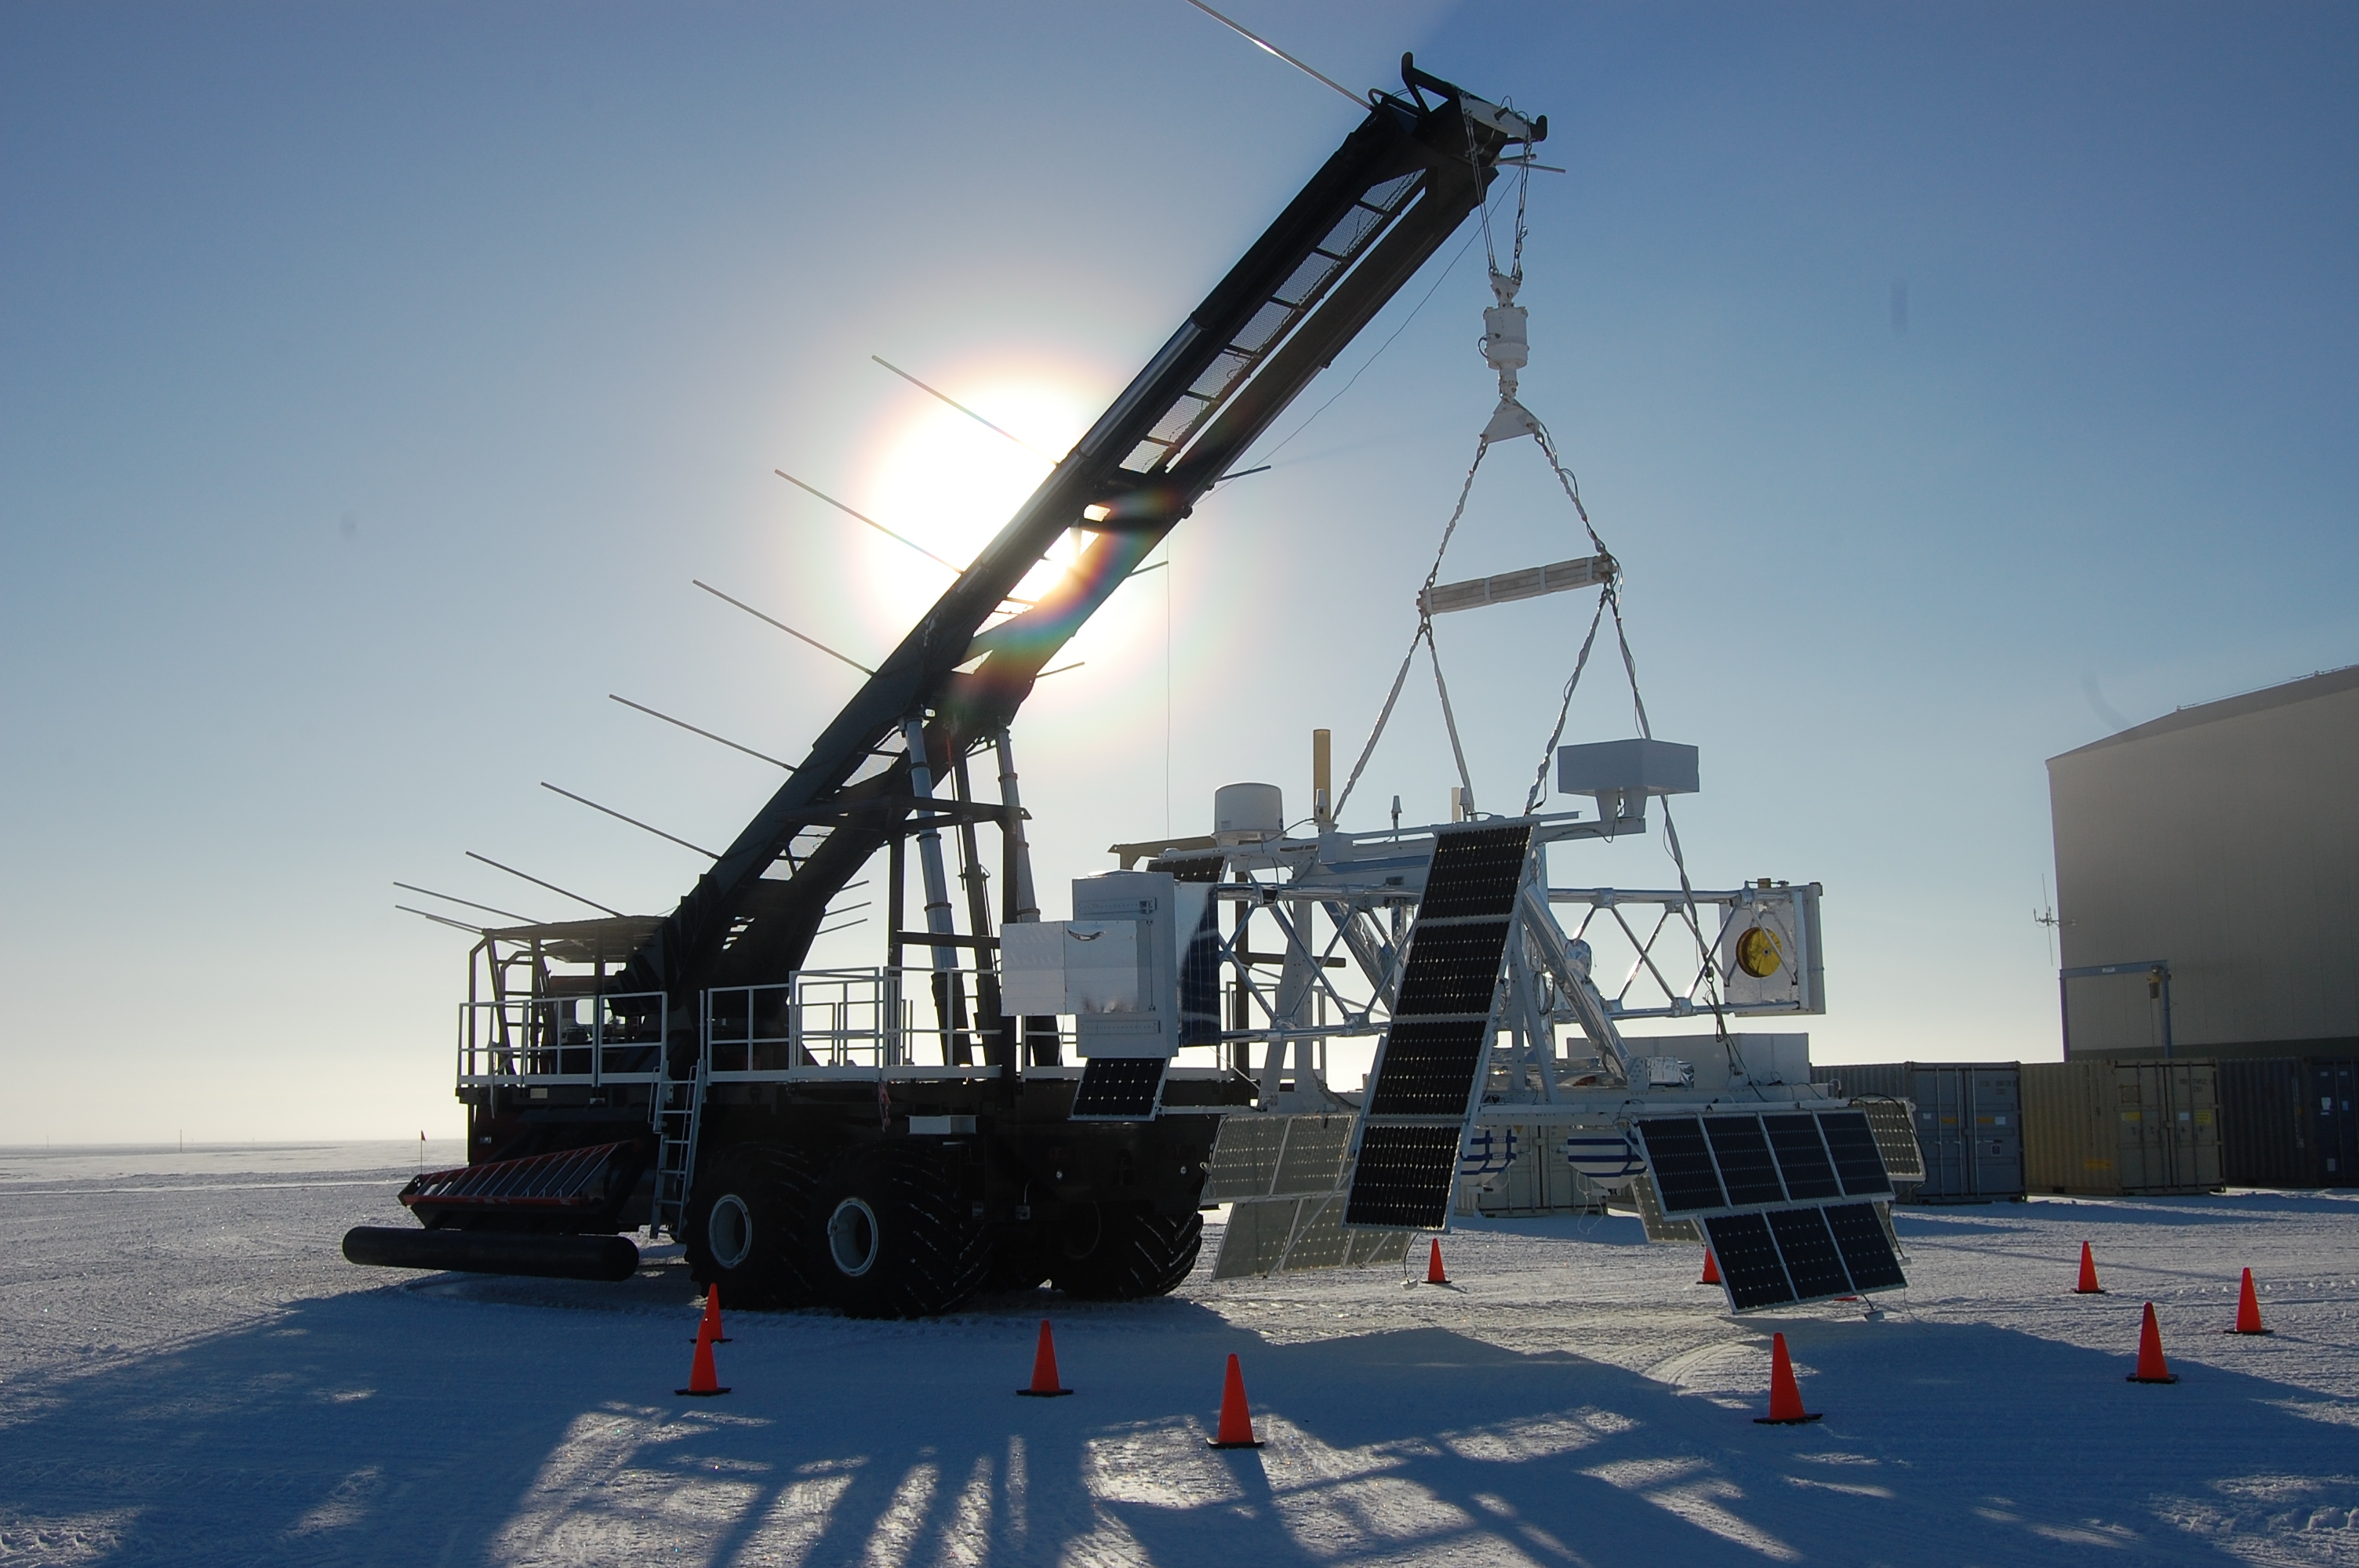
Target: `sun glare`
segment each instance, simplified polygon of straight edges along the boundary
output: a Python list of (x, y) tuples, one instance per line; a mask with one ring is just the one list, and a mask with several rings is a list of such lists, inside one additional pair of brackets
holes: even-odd
[[(880, 429), (863, 455), (863, 476), (854, 503), (882, 524), (950, 562), (963, 566), (998, 532), (1051, 470), (1050, 454), (1062, 455), (1092, 417), (1089, 395), (1072, 382), (1038, 373), (985, 374), (929, 378), (943, 391), (1027, 444), (1021, 445), (914, 387), (895, 406), (895, 418)], [(853, 579), (860, 584), (860, 613), (884, 646), (897, 641), (953, 579), (951, 571), (907, 547), (865, 530)], [(1056, 552), (1060, 568), (1071, 557), (1070, 540)]]

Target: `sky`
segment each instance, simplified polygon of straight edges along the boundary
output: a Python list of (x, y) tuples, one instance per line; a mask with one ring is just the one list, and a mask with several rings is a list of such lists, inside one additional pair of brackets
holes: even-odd
[[(866, 664), (889, 650), (949, 574), (774, 477), (787, 470), (956, 560), (987, 539), (1046, 465), (871, 362), (882, 355), (1052, 454), (1075, 439), (1356, 122), (1342, 99), (1176, 0), (993, 5), (14, 5), (0, 20), (0, 1143), (454, 1135), (451, 1052), (468, 938), (395, 909), (399, 880), (544, 919), (582, 911), (465, 856), (472, 849), (624, 910), (668, 910), (704, 862), (539, 787), (549, 782), (718, 848), (776, 787), (777, 771), (609, 702), (614, 693), (791, 760), (857, 687), (857, 673), (692, 587), (704, 581)], [(2033, 915), (2052, 867), (2043, 759), (2176, 708), (2356, 662), (2359, 12), (2327, 5), (1231, 4), (1238, 18), (1351, 87), (1397, 85), (1397, 57), (1550, 120), (1525, 257), (1533, 362), (1522, 379), (1625, 573), (1629, 633), (1656, 733), (1701, 747), (1703, 788), (1678, 815), (1699, 886), (1767, 876), (1823, 883), (1830, 1011), (1807, 1022), (1820, 1061), (2055, 1057), (2055, 959)], [(1048, 912), (1114, 841), (1205, 830), (1216, 785), (1268, 779), (1307, 810), (1310, 729), (1356, 756), (1415, 622), (1412, 604), (1495, 395), (1478, 351), (1484, 253), (1470, 226), (1264, 438), (1268, 470), (1218, 489), (1071, 646), (1082, 666), (1044, 681), (1016, 731)], [(1592, 604), (1572, 593), (1440, 622), (1444, 664), (1483, 806), (1521, 800)], [(1587, 553), (1528, 441), (1487, 460), (1445, 579)], [(1429, 682), (1413, 680), (1343, 825), (1446, 816), (1451, 774)], [(1659, 887), (1670, 868), (1658, 837), (1558, 854), (1558, 882)], [(1596, 662), (1572, 704), (1568, 741), (1631, 734), (1627, 683)], [(875, 963), (875, 924), (827, 940), (814, 960)]]

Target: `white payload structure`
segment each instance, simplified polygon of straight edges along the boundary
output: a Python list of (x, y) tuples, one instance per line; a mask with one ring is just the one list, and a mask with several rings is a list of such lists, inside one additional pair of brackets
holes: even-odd
[[(1908, 1119), (1870, 1115), (1810, 1082), (1807, 1036), (1731, 1034), (1729, 1017), (1819, 1014), (1825, 1004), (1816, 884), (1770, 881), (1703, 892), (1690, 886), (1666, 802), (1701, 787), (1697, 749), (1652, 738), (1621, 615), (1620, 575), (1544, 425), (1518, 398), (1530, 343), (1521, 290), (1525, 200), (1519, 189), (1508, 271), (1484, 229), (1494, 297), (1481, 345), (1499, 394), (1416, 602), (1418, 627), (1365, 748), (1338, 798), (1330, 787), (1327, 732), (1314, 732), (1311, 833), (1290, 837), (1276, 785), (1229, 784), (1216, 794), (1212, 835), (1118, 847), (1125, 870), (1074, 883), (1074, 921), (1030, 934), (1006, 928), (1004, 965), (1011, 1011), (1049, 1005), (1072, 1017), (1087, 1065), (1073, 1105), (1074, 1119), (1154, 1118), (1176, 1053), (1201, 1045), (1256, 1079), (1253, 1111), (1224, 1115), (1201, 1201), (1233, 1206), (1215, 1272), (1226, 1277), (1399, 1259), (1412, 1231), (1447, 1228), (1460, 1185), (1495, 1180), (1535, 1139), (1578, 1176), (1570, 1190), (1625, 1197), (1646, 1217), (1649, 1238), (1705, 1240), (1737, 1310), (1903, 1286), (1888, 1212), (1893, 1176), (1922, 1175)], [(1599, 598), (1520, 815), (1479, 813), (1431, 627), (1434, 617), (1593, 586)], [(1527, 437), (1552, 471), (1593, 555), (1446, 585), (1438, 578), (1486, 454)], [(1430, 658), (1458, 784), (1449, 824), (1392, 829), (1346, 834), (1335, 825), (1389, 719), (1421, 643)], [(1658, 799), (1680, 887), (1657, 891), (1556, 883), (1550, 848), (1643, 834)], [(1629, 739), (1558, 748), (1574, 694), (1609, 610), (1640, 733)], [(1357, 1094), (1328, 1082), (1329, 1045), (1352, 1036), (1375, 1040), (1374, 1068)], [(1625, 1037), (1625, 1022), (1709, 1018), (1711, 1033), (1675, 1039)], [(1595, 816), (1540, 811), (1551, 760), (1560, 793), (1594, 801)], [(1619, 947), (1620, 976), (1603, 984), (1596, 937)], [(1135, 968), (1117, 983), (1100, 966), (1115, 952)]]
[[(1807, 1034), (1723, 1033), (1722, 1018), (1814, 1015), (1825, 1006), (1817, 884), (1764, 881), (1725, 890), (1630, 890), (1552, 882), (1549, 850), (1646, 833), (1649, 801), (1698, 787), (1696, 751), (1658, 741), (1563, 747), (1557, 757), (1560, 787), (1597, 800), (1600, 811), (1533, 814), (1364, 833), (1277, 831), (1276, 786), (1228, 786), (1213, 836), (1117, 847), (1132, 869), (1074, 881), (1074, 920), (1007, 928), (1004, 951), (1009, 1010), (1071, 1015), (1092, 1075), (1120, 1099), (1074, 1110), (1115, 1120), (1156, 1116), (1157, 1084), (1182, 1048), (1200, 1047), (1256, 1079), (1260, 1111), (1224, 1116), (1202, 1201), (1232, 1205), (1217, 1278), (1400, 1260), (1412, 1232), (1447, 1229), (1460, 1193), (1498, 1179), (1516, 1157), (1566, 1163), (1583, 1204), (1613, 1198), (1638, 1208), (1653, 1238), (1709, 1240), (1739, 1309), (1902, 1285), (1886, 1211), (1894, 1175), (1912, 1176), (1913, 1141), (1810, 1081)], [(1333, 1043), (1374, 1038), (1375, 1067), (1357, 1089), (1338, 1088), (1325, 1072)], [(1626, 1022), (1689, 1018), (1712, 1021), (1712, 1031), (1670, 1037), (1625, 1035)], [(1621, 948), (1614, 979), (1601, 984), (1593, 935)]]

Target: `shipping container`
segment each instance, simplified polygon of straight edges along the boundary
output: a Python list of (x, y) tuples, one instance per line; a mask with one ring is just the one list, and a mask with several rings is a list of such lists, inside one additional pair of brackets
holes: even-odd
[(2105, 1195), (2202, 1192), (2222, 1186), (2217, 1064), (2210, 1060), (2126, 1061), (2086, 1059), (2055, 1064), (2028, 1064), (2020, 1068), (2026, 1183), (2028, 1191)]
[(2313, 1187), (2324, 1184), (2321, 1152), (2313, 1132), (2312, 1087), (2309, 1065), (2298, 1058), (2223, 1059), (2218, 1066), (2223, 1177), (2231, 1185), (2275, 1187)]
[(1813, 1076), (1848, 1096), (1880, 1096), (1906, 1099), (1914, 1106), (1914, 1125), (1925, 1176), (1902, 1201), (1930, 1204), (2022, 1199), (2025, 1194), (2021, 1070), (2017, 1063), (1928, 1064), (1913, 1063), (1823, 1065)]
[(2329, 1186), (2359, 1186), (2354, 1169), (2359, 1169), (2359, 1111), (2354, 1111), (2354, 1102), (2359, 1100), (2359, 1059), (2311, 1059), (2308, 1064), (2314, 1112), (2310, 1126), (2319, 1158), (2320, 1184)]
[(2349, 1059), (2285, 1057), (2219, 1062), (2223, 1179), (2231, 1185), (2301, 1187), (2359, 1186), (2353, 1174), (2354, 1160), (2359, 1157), (2359, 1115), (2354, 1112), (2354, 1097), (2359, 1097), (2359, 1063)]

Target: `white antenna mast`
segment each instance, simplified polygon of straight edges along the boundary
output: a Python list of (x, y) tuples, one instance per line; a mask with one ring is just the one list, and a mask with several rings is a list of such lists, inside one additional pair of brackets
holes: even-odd
[(1368, 105), (1363, 98), (1293, 55), (1279, 48), (1201, 0), (1187, 0), (1188, 4), (1220, 22), (1266, 52), (1291, 65), (1352, 102), (1355, 107), (1364, 110)]

